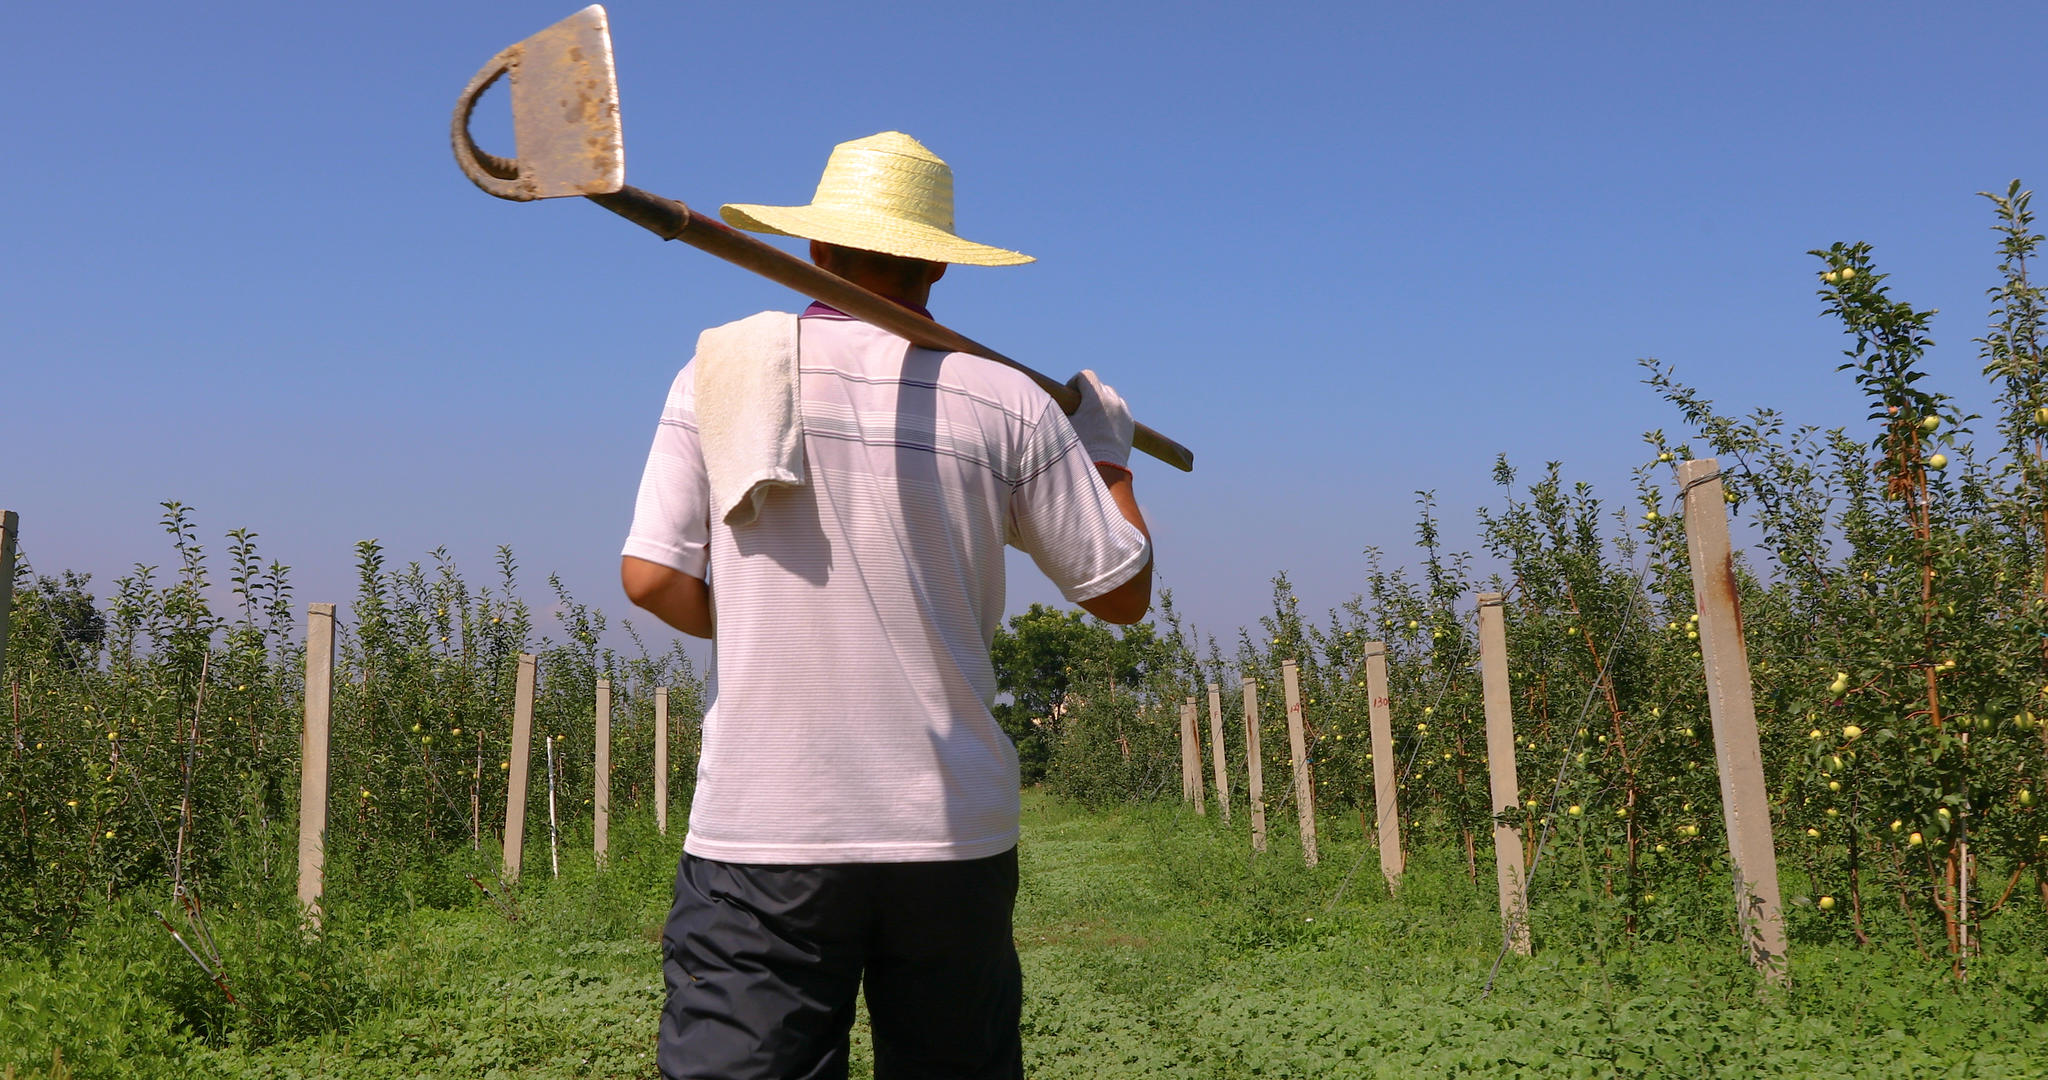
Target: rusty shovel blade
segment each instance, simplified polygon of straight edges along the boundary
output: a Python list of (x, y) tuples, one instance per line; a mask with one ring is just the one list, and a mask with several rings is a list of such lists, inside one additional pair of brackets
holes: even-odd
[[(492, 195), (517, 201), (618, 192), (624, 185), (623, 144), (616, 79), (606, 12), (595, 4), (500, 52), (475, 75), (455, 109), (452, 137), (457, 162), (473, 182)], [(478, 149), (467, 126), (477, 100), (490, 85), (509, 74), (517, 157), (508, 160)]]

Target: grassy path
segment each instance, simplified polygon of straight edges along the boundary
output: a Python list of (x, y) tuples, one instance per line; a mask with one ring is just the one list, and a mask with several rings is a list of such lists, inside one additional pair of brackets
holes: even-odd
[[(1795, 939), (1795, 991), (1767, 1001), (1720, 935), (1711, 896), (1630, 944), (1607, 939), (1613, 921), (1576, 889), (1538, 897), (1538, 955), (1506, 964), (1490, 998), (1480, 993), (1498, 944), (1490, 879), (1473, 886), (1461, 865), (1416, 865), (1399, 902), (1387, 897), (1368, 858), (1335, 907), (1329, 902), (1364, 849), (1355, 823), (1332, 822), (1322, 868), (1306, 872), (1284, 836), (1257, 862), (1210, 821), (1159, 808), (1096, 814), (1028, 795), (1018, 935), (1027, 981), (1025, 1028), (1029, 1075), (1039, 1080), (1161, 1077), (2048, 1076), (2048, 968), (2037, 947), (1985, 956), (1968, 988), (1957, 988), (1941, 964)], [(48, 1074), (55, 1046), (78, 1076), (363, 1077), (648, 1077), (660, 993), (656, 940), (678, 844), (627, 825), (616, 842), (626, 852), (604, 876), (566, 856), (564, 879), (529, 889), (517, 924), (482, 906), (359, 919), (337, 904), (328, 951), (293, 951), (271, 923), (222, 912), (214, 930), (244, 983), (270, 1004), (272, 1041), (249, 1046), (255, 1026), (238, 1021), (211, 1047), (175, 1032), (171, 1012), (213, 994), (134, 909), (106, 912), (57, 970), (19, 957), (0, 958), (0, 1063), (22, 1077)], [(856, 1076), (866, 1071), (865, 1035), (856, 1032)]]

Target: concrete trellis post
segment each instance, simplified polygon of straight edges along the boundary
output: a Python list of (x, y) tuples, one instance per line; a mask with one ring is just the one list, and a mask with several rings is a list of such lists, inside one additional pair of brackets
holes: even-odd
[(334, 603), (311, 603), (308, 608), (305, 648), (305, 675), (298, 881), (298, 899), (309, 921), (317, 927), (323, 913), (319, 902), (324, 890), (324, 857), (330, 777), (329, 740), (335, 648)]
[(1196, 814), (1206, 816), (1206, 800), (1201, 769), (1201, 756), (1197, 706), (1195, 697), (1188, 696), (1181, 707), (1182, 752), (1184, 779), (1188, 801), (1192, 803)]
[(654, 784), (656, 819), (658, 831), (663, 836), (667, 834), (668, 820), (668, 687), (656, 687), (654, 702)]
[(5, 684), (7, 642), (10, 627), (19, 521), (17, 512), (0, 510), (0, 686)]
[(1677, 473), (1684, 492), (1685, 524), (1722, 797), (1733, 871), (1738, 923), (1751, 961), (1771, 983), (1786, 984), (1790, 978), (1772, 831), (1762, 766), (1750, 671), (1743, 637), (1720, 472), (1714, 458), (1682, 462)]
[(1222, 823), (1228, 825), (1231, 819), (1228, 779), (1223, 721), (1220, 706), (1220, 691), (1217, 684), (1209, 683), (1207, 687), (1211, 741), (1211, 755), (1216, 794)]
[(611, 685), (609, 678), (599, 678), (596, 683), (595, 698), (595, 774), (593, 778), (594, 834), (594, 860), (600, 868), (608, 861), (610, 786)]
[(517, 884), (522, 860), (534, 697), (536, 657), (530, 653), (521, 653), (518, 658), (512, 735), (508, 758), (508, 789), (504, 838), (502, 879), (508, 884)]
[[(1503, 596), (1497, 592), (1477, 595), (1482, 677), (1492, 813), (1496, 815), (1510, 811), (1519, 813), (1521, 800), (1515, 761), (1515, 741), (1504, 627)], [(1496, 821), (1494, 835), (1499, 900), (1507, 944), (1519, 954), (1529, 955), (1532, 950), (1527, 907), (1527, 883), (1523, 842), (1519, 828)]]
[(1177, 726), (1177, 738), (1180, 753), (1182, 777), (1182, 794), (1183, 804), (1192, 800), (1191, 771), (1188, 758), (1190, 735), (1186, 705), (1177, 706), (1176, 722)]
[(1386, 652), (1384, 642), (1367, 642), (1364, 647), (1366, 678), (1369, 700), (1369, 723), (1372, 752), (1378, 841), (1381, 868), (1390, 890), (1397, 886), (1405, 866), (1400, 830), (1396, 755), (1393, 748), (1391, 728), (1391, 703), (1387, 677)]
[(1266, 824), (1263, 779), (1263, 768), (1256, 683), (1252, 677), (1247, 676), (1242, 679), (1242, 692), (1248, 784), (1248, 799), (1252, 820), (1252, 842), (1255, 853), (1264, 853), (1267, 847), (1267, 828)]
[(1294, 784), (1305, 863), (1313, 869), (1319, 862), (1316, 833), (1315, 810), (1315, 797), (1311, 766), (1308, 760), (1303, 706), (1300, 695), (1297, 662), (1290, 659), (1283, 662), (1282, 674), (1294, 778)]

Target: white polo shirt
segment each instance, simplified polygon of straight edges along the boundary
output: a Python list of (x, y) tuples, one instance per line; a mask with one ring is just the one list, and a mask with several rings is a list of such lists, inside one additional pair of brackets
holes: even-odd
[(673, 382), (646, 466), (625, 553), (710, 581), (717, 629), (698, 777), (685, 850), (725, 862), (773, 864), (966, 860), (1001, 854), (1018, 841), (1019, 779), (1014, 746), (990, 714), (997, 688), (988, 650), (1005, 605), (1003, 545), (1027, 551), (1070, 602), (1101, 596), (1136, 575), (1151, 557), (1146, 537), (1123, 518), (1061, 409), (1025, 376), (982, 358), (916, 348), (894, 335), (815, 303), (798, 322), (806, 485), (771, 491), (754, 522), (737, 528), (713, 520), (695, 413), (693, 362)]

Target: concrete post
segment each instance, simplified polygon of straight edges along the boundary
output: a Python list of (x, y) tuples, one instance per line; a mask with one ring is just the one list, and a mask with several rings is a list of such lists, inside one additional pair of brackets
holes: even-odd
[(17, 512), (9, 510), (0, 512), (0, 688), (6, 685), (6, 657), (12, 606), (19, 524)]
[(668, 687), (659, 687), (655, 689), (654, 708), (654, 785), (656, 818), (659, 835), (666, 836), (668, 823)]
[(1478, 594), (1479, 636), (1491, 799), (1489, 808), (1497, 817), (1494, 834), (1499, 902), (1507, 944), (1518, 954), (1530, 955), (1531, 941), (1527, 910), (1527, 882), (1523, 842), (1519, 828), (1500, 823), (1497, 816), (1505, 812), (1521, 813), (1521, 800), (1516, 767), (1511, 698), (1504, 627), (1503, 596), (1497, 592)]
[(1184, 804), (1192, 800), (1191, 771), (1189, 761), (1190, 733), (1186, 705), (1177, 706), (1176, 720), (1182, 775), (1182, 798)]
[(1296, 797), (1305, 864), (1312, 869), (1319, 861), (1316, 833), (1314, 788), (1311, 764), (1308, 760), (1303, 707), (1299, 689), (1298, 667), (1294, 659), (1283, 661), (1283, 688), (1287, 717)]
[(1738, 922), (1751, 961), (1772, 984), (1788, 984), (1790, 978), (1773, 840), (1745, 640), (1743, 636), (1720, 471), (1714, 458), (1682, 462), (1676, 474), (1684, 492), (1684, 515), (1703, 659), (1732, 867)]
[(1231, 820), (1228, 779), (1223, 720), (1220, 708), (1220, 691), (1217, 684), (1210, 682), (1207, 686), (1211, 741), (1211, 755), (1216, 794), (1222, 823), (1227, 826)]
[(1197, 702), (1193, 695), (1186, 698), (1182, 707), (1183, 755), (1184, 774), (1187, 780), (1189, 797), (1197, 814), (1206, 817), (1206, 799), (1201, 767), (1201, 753)]
[(517, 883), (522, 860), (534, 698), (536, 658), (533, 653), (521, 653), (518, 659), (512, 734), (508, 757), (508, 789), (504, 838), (502, 879), (509, 885)]
[(1248, 798), (1252, 819), (1252, 842), (1255, 853), (1264, 853), (1267, 848), (1267, 827), (1266, 823), (1263, 780), (1263, 767), (1256, 683), (1252, 677), (1247, 676), (1242, 679), (1242, 695), (1248, 781)]
[(611, 687), (609, 678), (599, 678), (596, 685), (595, 716), (595, 774), (593, 778), (594, 834), (594, 858), (597, 866), (603, 867), (608, 860), (608, 851), (611, 763), (610, 741), (611, 725)]
[(1397, 886), (1405, 866), (1400, 831), (1397, 762), (1391, 731), (1391, 707), (1384, 642), (1367, 642), (1364, 647), (1366, 678), (1369, 700), (1369, 717), (1380, 864), (1390, 891)]
[(335, 660), (334, 603), (311, 603), (308, 608), (305, 644), (305, 673), (298, 880), (298, 898), (308, 922), (318, 927), (323, 913), (319, 902), (324, 891), (324, 858), (330, 779), (330, 733), (333, 673)]

